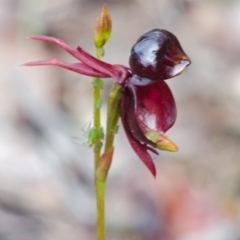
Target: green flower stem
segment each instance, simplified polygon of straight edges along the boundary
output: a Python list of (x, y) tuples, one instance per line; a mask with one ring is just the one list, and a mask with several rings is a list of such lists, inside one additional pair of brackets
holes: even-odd
[(105, 240), (105, 180), (106, 179), (102, 180), (96, 177), (96, 171), (95, 174), (95, 186), (96, 192), (97, 210), (97, 240)]
[[(113, 146), (114, 136), (116, 132), (117, 125), (119, 118), (120, 106), (120, 102), (122, 91), (122, 87), (115, 83), (110, 93), (108, 104), (107, 120), (106, 139), (104, 153), (101, 158), (97, 159), (97, 166), (95, 168), (95, 186), (96, 190), (97, 212), (97, 240), (105, 240), (105, 211), (104, 207), (105, 203), (105, 184), (109, 168), (111, 164), (113, 152)], [(95, 161), (96, 164), (96, 158)]]
[(94, 153), (95, 171), (96, 171), (98, 163), (99, 163), (101, 154), (101, 145), (102, 145), (100, 133), (101, 123), (101, 115), (99, 104), (99, 102), (101, 98), (101, 87), (103, 86), (100, 86), (99, 82), (103, 81), (102, 80), (98, 78), (94, 78), (93, 81), (93, 106), (94, 110), (93, 114), (94, 118), (93, 127), (96, 131), (96, 135), (94, 141)]
[[(100, 161), (101, 155), (102, 139), (103, 137), (101, 133), (102, 132), (101, 123), (101, 114), (100, 110), (101, 106), (102, 99), (101, 98), (101, 90), (103, 87), (103, 83), (101, 79), (99, 78), (94, 78), (93, 81), (93, 110), (94, 108), (93, 114), (94, 118), (93, 125), (93, 129), (95, 130), (94, 149), (94, 167), (95, 189), (96, 198), (97, 216), (97, 240), (105, 240), (105, 211), (104, 207), (105, 203), (105, 180), (102, 180), (97, 177), (97, 168)], [(98, 51), (96, 48), (96, 54), (97, 58), (101, 58), (100, 57), (98, 53)]]
[[(94, 166), (95, 186), (96, 201), (97, 213), (97, 240), (105, 240), (105, 214), (104, 205), (105, 185), (105, 181), (100, 181), (97, 177), (97, 168), (100, 161), (101, 153), (101, 139), (99, 135), (99, 131), (96, 131), (96, 136), (94, 142)], [(94, 129), (100, 129), (101, 125), (100, 116), (100, 108), (98, 108), (97, 104), (100, 98), (100, 88), (94, 84), (93, 88), (94, 104)], [(93, 80), (96, 82), (96, 79)]]

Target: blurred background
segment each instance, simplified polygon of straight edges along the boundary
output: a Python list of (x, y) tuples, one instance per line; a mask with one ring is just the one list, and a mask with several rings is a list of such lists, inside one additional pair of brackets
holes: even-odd
[[(140, 35), (154, 28), (164, 28), (174, 33), (178, 38), (184, 50), (192, 60), (192, 64), (182, 75), (168, 81), (175, 98), (178, 109), (178, 116), (176, 124), (166, 135), (179, 146), (179, 153), (162, 152), (154, 159), (159, 175), (154, 179), (129, 146), (121, 126), (115, 141), (116, 150), (107, 185), (106, 198), (107, 240), (240, 240), (240, 52), (240, 0), (156, 0), (152, 1), (136, 0), (9, 0), (0, 0), (0, 209), (0, 240), (62, 240), (95, 239), (95, 206), (93, 182), (93, 156), (91, 150), (86, 143), (88, 130), (92, 120), (91, 79), (56, 67), (21, 67), (22, 63), (31, 61), (58, 58), (64, 61), (74, 62), (75, 60), (61, 49), (53, 45), (29, 40), (24, 37), (31, 35), (47, 35), (60, 38), (72, 46), (80, 45), (94, 55), (93, 32), (96, 18), (99, 16), (102, 4), (106, 3), (112, 16), (113, 30), (111, 37), (105, 48), (106, 52), (104, 60), (108, 62), (128, 65), (129, 51)], [(103, 93), (105, 104), (113, 80), (107, 79)], [(106, 113), (106, 103), (101, 110)]]

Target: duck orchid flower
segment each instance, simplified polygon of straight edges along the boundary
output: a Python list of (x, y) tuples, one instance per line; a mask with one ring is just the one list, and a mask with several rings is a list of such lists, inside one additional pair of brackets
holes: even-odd
[(63, 41), (54, 37), (42, 36), (31, 36), (30, 39), (53, 43), (57, 45), (66, 51), (79, 61), (76, 63), (66, 63), (59, 60), (55, 59), (25, 63), (24, 66), (33, 66), (54, 65), (87, 76), (105, 78), (113, 78), (117, 84), (122, 87), (122, 92), (120, 104), (120, 115), (125, 132), (130, 143), (133, 149), (155, 177), (156, 173), (155, 167), (149, 151), (158, 154), (156, 149), (172, 151), (177, 151), (177, 146), (164, 135), (167, 130), (172, 127), (176, 119), (176, 107), (174, 99), (170, 89), (164, 80), (178, 75), (191, 63), (189, 58), (184, 52), (177, 38), (171, 33), (165, 30), (155, 29), (146, 33), (139, 38), (132, 48), (129, 62), (130, 68), (119, 64), (109, 64), (92, 56), (80, 47), (72, 48)]

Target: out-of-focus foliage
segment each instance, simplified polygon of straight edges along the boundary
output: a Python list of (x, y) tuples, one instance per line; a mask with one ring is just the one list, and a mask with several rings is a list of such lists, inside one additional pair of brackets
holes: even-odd
[[(2, 0), (0, 10), (0, 192), (0, 239), (13, 240), (94, 239), (95, 207), (93, 185), (93, 168), (92, 153), (86, 143), (88, 130), (92, 119), (91, 106), (91, 79), (53, 67), (44, 67), (32, 68), (20, 67), (21, 63), (41, 59), (49, 59), (56, 56), (67, 61), (73, 60), (56, 46), (27, 40), (24, 36), (42, 34), (61, 38), (72, 46), (80, 45), (94, 54), (93, 32), (96, 20), (103, 3), (107, 3), (113, 22), (112, 36), (105, 48), (106, 53), (104, 60), (113, 63), (121, 63), (127, 65), (131, 47), (142, 34), (154, 28), (164, 28), (174, 33), (179, 39), (184, 49), (192, 60), (192, 64), (184, 74), (168, 82), (175, 97), (178, 109), (178, 116), (176, 124), (169, 134), (179, 148), (179, 152), (175, 154), (162, 153), (154, 159), (158, 169), (158, 178), (154, 180), (130, 148), (120, 126), (119, 133), (116, 139), (115, 155), (107, 186), (107, 226), (109, 239), (156, 240), (236, 240), (240, 239), (240, 156), (239, 152), (240, 140), (240, 44), (240, 1), (159, 0), (151, 1), (137, 0), (127, 1), (113, 0), (109, 1), (69, 0), (42, 1), (14, 0)], [(110, 80), (103, 89), (104, 103), (110, 87)], [(106, 111), (105, 103), (102, 111)]]

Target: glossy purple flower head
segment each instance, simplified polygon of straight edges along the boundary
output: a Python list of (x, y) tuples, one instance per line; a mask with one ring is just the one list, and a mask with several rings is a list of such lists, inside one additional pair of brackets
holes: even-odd
[(153, 29), (140, 37), (137, 41), (132, 48), (130, 57), (129, 62), (131, 69), (132, 73), (143, 78), (149, 79), (153, 81), (160, 80), (165, 80), (173, 77), (178, 75), (190, 64), (190, 60), (183, 50), (177, 38), (171, 33), (165, 30)]
[(176, 37), (171, 33), (165, 30), (155, 29), (141, 36), (133, 47), (131, 53), (129, 62), (130, 68), (117, 64), (113, 65), (100, 60), (92, 56), (80, 47), (74, 48), (69, 46), (61, 40), (52, 37), (42, 36), (32, 36), (30, 39), (54, 43), (65, 50), (79, 61), (76, 63), (66, 63), (56, 59), (26, 63), (25, 66), (33, 66), (52, 65), (60, 67), (85, 75), (93, 77), (110, 78), (114, 78), (117, 84), (121, 85), (123, 91), (121, 99), (120, 115), (127, 137), (133, 149), (155, 177), (156, 173), (155, 167), (149, 151), (158, 154), (157, 149), (172, 151), (177, 151), (177, 146), (164, 135), (167, 130), (172, 127), (176, 119), (176, 105), (171, 91), (164, 80), (175, 76), (179, 74), (190, 64), (190, 60), (183, 51)]

